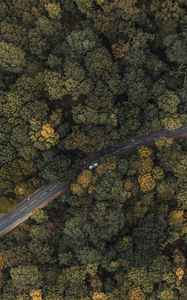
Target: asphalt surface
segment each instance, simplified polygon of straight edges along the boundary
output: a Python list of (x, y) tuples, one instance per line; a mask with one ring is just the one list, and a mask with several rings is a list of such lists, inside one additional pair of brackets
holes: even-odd
[(30, 196), (22, 201), (18, 204), (15, 210), (10, 213), (4, 215), (0, 217), (0, 235), (1, 237), (16, 227), (21, 223), (28, 219), (33, 213), (33, 211), (39, 208), (43, 208), (44, 207), (54, 200), (61, 196), (67, 189), (67, 185), (64, 183), (57, 180), (56, 180), (41, 188), (35, 192)]
[[(34, 210), (45, 207), (51, 202), (61, 196), (66, 192), (68, 188), (67, 184), (58, 180), (56, 180), (42, 187), (36, 191), (30, 196), (19, 203), (14, 211), (10, 213), (0, 216), (0, 238), (12, 230), (20, 224), (26, 220), (32, 215)], [(117, 146), (98, 153), (91, 158), (86, 159), (81, 162), (80, 166), (79, 171), (81, 171), (88, 168), (93, 169), (99, 164), (101, 158), (105, 155), (113, 155), (118, 157), (122, 157), (126, 153), (134, 151), (137, 147), (141, 145), (145, 145), (150, 146), (155, 144), (155, 140), (163, 136), (167, 137), (171, 137), (175, 139), (187, 137), (187, 125), (183, 125), (183, 126), (173, 131), (163, 130), (158, 132), (152, 133), (146, 136), (138, 137), (117, 145)]]
[(107, 149), (98, 153), (90, 158), (86, 159), (81, 162), (79, 171), (80, 171), (87, 168), (93, 169), (89, 166), (93, 166), (94, 169), (94, 164), (99, 164), (101, 158), (105, 155), (113, 155), (118, 157), (122, 157), (126, 153), (134, 151), (138, 146), (143, 145), (148, 146), (152, 146), (155, 144), (155, 140), (159, 138), (164, 136), (166, 137), (170, 137), (175, 139), (179, 138), (183, 138), (187, 137), (187, 125), (183, 125), (175, 130), (163, 130), (156, 132), (152, 133), (148, 135), (134, 138), (127, 141), (119, 144), (112, 148)]

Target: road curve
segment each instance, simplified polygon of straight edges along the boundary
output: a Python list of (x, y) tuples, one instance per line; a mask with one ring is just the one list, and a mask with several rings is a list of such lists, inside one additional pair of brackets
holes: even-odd
[[(68, 190), (68, 186), (66, 183), (56, 180), (42, 187), (36, 191), (30, 196), (19, 203), (14, 211), (4, 215), (0, 216), (0, 237), (5, 235), (30, 217), (35, 209), (42, 208), (46, 206), (51, 202), (64, 194)], [(92, 169), (92, 166), (97, 166), (102, 156), (107, 154), (112, 155), (119, 157), (123, 156), (126, 153), (131, 152), (141, 145), (145, 145), (150, 146), (155, 144), (155, 140), (163, 136), (168, 137), (174, 138), (174, 139), (187, 137), (187, 125), (183, 125), (175, 130), (163, 130), (144, 136), (131, 139), (114, 147), (98, 153), (91, 158), (86, 159), (81, 162), (79, 169), (81, 171), (88, 168)]]

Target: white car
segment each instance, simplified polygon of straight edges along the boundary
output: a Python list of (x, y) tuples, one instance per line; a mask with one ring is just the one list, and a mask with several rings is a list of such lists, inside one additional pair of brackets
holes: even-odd
[(88, 167), (90, 170), (91, 170), (97, 167), (98, 165), (97, 161), (96, 163), (93, 164)]

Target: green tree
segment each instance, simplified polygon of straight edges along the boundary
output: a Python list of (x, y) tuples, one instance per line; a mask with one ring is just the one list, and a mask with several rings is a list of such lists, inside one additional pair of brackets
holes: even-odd
[[(35, 257), (36, 261), (43, 265), (56, 262), (52, 258), (54, 254), (54, 249), (48, 242), (41, 240), (44, 239), (44, 236), (41, 237), (41, 235), (36, 238), (33, 238), (33, 239), (29, 244), (28, 246), (33, 257)], [(40, 280), (38, 284), (34, 286), (34, 283), (33, 286), (35, 288), (42, 287), (42, 284)], [(40, 240), (39, 238), (40, 236)], [(35, 277), (36, 279), (36, 276)]]
[(94, 49), (94, 51), (90, 52), (89, 51), (85, 57), (85, 60), (86, 66), (89, 72), (92, 76), (107, 76), (107, 74), (111, 72), (112, 64), (112, 59), (109, 53), (104, 47), (102, 47)]
[(45, 79), (46, 89), (48, 93), (50, 98), (55, 100), (63, 98), (64, 95), (66, 95), (66, 91), (64, 87), (64, 83), (63, 78), (60, 73), (57, 72), (47, 71), (45, 73)]
[(187, 200), (186, 195), (187, 197), (187, 191), (186, 193), (185, 189), (183, 189), (179, 190), (176, 194), (177, 206), (179, 206), (177, 207), (183, 210), (185, 210), (187, 207)]
[(40, 271), (39, 271), (37, 266), (27, 265), (25, 266), (19, 266), (15, 268), (11, 268), (10, 273), (13, 283), (14, 286), (17, 291), (28, 291), (32, 289), (41, 287), (42, 285), (42, 276)]
[(82, 58), (86, 53), (94, 50), (94, 48), (96, 48), (99, 42), (99, 40), (92, 29), (88, 28), (87, 28), (83, 30), (76, 30), (71, 32), (66, 39), (67, 47), (74, 53), (75, 57)]
[(3, 41), (1, 41), (0, 44), (0, 65), (3, 71), (7, 72), (20, 73), (23, 71), (26, 64), (26, 55), (24, 51), (20, 48), (16, 46), (15, 46), (11, 43), (7, 43)]
[(1, 31), (4, 41), (8, 42), (6, 43), (11, 43), (18, 47), (22, 47), (23, 50), (25, 45), (27, 42), (27, 29), (20, 25), (13, 23), (12, 24), (4, 20), (0, 23), (1, 25)]
[(159, 108), (165, 112), (174, 113), (177, 111), (177, 107), (180, 102), (180, 100), (178, 96), (172, 91), (167, 90), (165, 93), (158, 97), (158, 100), (157, 98)]
[(46, 38), (43, 37), (39, 29), (37, 28), (32, 28), (34, 29), (30, 29), (28, 33), (29, 49), (30, 53), (35, 56), (39, 58), (37, 59), (45, 59), (46, 55), (45, 53), (49, 50), (49, 43), (48, 43)]
[(187, 62), (186, 48), (185, 43), (186, 45), (185, 38), (185, 31), (184, 34), (173, 34), (166, 37), (165, 38), (163, 42), (163, 43), (166, 48), (165, 52), (166, 52), (167, 57), (169, 60), (170, 61), (175, 63), (179, 66), (182, 64), (186, 64)]
[(41, 224), (47, 221), (48, 219), (47, 213), (42, 209), (38, 209), (33, 213), (31, 218), (36, 221), (37, 224)]

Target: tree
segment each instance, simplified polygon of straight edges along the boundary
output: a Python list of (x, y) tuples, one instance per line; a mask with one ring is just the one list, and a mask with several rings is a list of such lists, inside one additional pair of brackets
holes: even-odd
[(94, 4), (93, 2), (95, 1), (91, 0), (91, 1), (86, 0), (88, 1), (80, 0), (75, 0), (76, 3), (80, 11), (88, 16), (89, 16), (93, 15), (91, 14), (94, 13)]
[(92, 180), (92, 174), (90, 170), (83, 170), (79, 176), (78, 177), (76, 181), (76, 183), (72, 184), (71, 189), (73, 194), (81, 195), (85, 192), (83, 191), (88, 188), (88, 190)]
[(45, 7), (48, 13), (50, 18), (56, 20), (60, 20), (61, 18), (61, 8), (60, 3), (50, 2), (52, 3), (49, 3), (45, 4)]
[(49, 149), (53, 146), (58, 143), (59, 139), (59, 137), (58, 133), (54, 131), (54, 130), (49, 124), (44, 122), (42, 125), (41, 121), (37, 121), (36, 119), (32, 118), (30, 121), (30, 125), (31, 129), (28, 134), (32, 143), (34, 147), (40, 150)]
[(178, 208), (182, 208), (180, 209), (185, 210), (187, 206), (187, 197), (186, 199), (187, 191), (186, 193), (185, 189), (181, 189), (176, 193), (176, 197)]
[[(47, 238), (43, 236), (45, 235), (40, 236), (38, 235), (37, 237), (35, 236), (32, 241), (28, 244), (28, 246), (33, 257), (35, 257), (36, 261), (40, 263), (41, 265), (45, 265), (50, 263), (55, 263), (56, 259), (54, 259), (52, 258), (54, 254), (54, 248), (49, 245), (48, 241), (44, 240)], [(34, 288), (41, 287), (43, 286), (38, 284), (34, 286), (32, 287)], [(35, 233), (37, 234), (36, 231)], [(32, 232), (31, 233), (32, 235)]]
[(15, 119), (18, 117), (20, 110), (26, 101), (21, 96), (19, 93), (12, 91), (10, 91), (10, 92), (6, 94), (5, 99), (2, 106), (3, 115), (8, 118), (8, 122), (11, 123), (15, 123)]
[(106, 297), (105, 293), (101, 292), (94, 292), (92, 296), (92, 300), (107, 300), (107, 295)]
[(179, 66), (182, 64), (186, 64), (187, 61), (185, 47), (185, 35), (183, 34), (177, 35), (179, 34), (174, 34), (167, 36), (163, 41), (163, 43), (166, 48), (165, 52), (166, 52), (167, 57), (170, 61), (175, 63)]
[(42, 292), (39, 288), (38, 290), (31, 290), (30, 295), (32, 300), (42, 300)]
[(169, 289), (164, 289), (166, 290), (161, 290), (163, 291), (159, 292), (158, 297), (158, 299), (163, 300), (177, 300), (178, 297), (177, 296), (174, 291)]
[(185, 153), (181, 153), (183, 154), (179, 156), (181, 157), (178, 157), (177, 162), (175, 165), (172, 165), (172, 169), (174, 174), (178, 179), (179, 177), (181, 181), (184, 182), (186, 181), (186, 179), (184, 175), (186, 171), (187, 165), (187, 157)]
[(39, 29), (37, 28), (33, 28), (29, 30), (28, 35), (29, 46), (29, 50), (31, 54), (32, 55), (36, 56), (39, 60), (45, 59), (45, 54), (46, 52), (49, 48), (49, 43), (48, 43), (46, 38), (43, 37)]
[(159, 108), (163, 110), (164, 112), (175, 113), (177, 111), (177, 107), (180, 102), (180, 100), (178, 96), (173, 92), (168, 90), (165, 93), (158, 97), (158, 100), (157, 98)]
[(128, 295), (128, 299), (131, 300), (139, 300), (137, 299), (141, 300), (145, 300), (145, 295), (141, 289), (142, 288), (136, 287), (138, 288), (133, 288), (129, 290)]
[(29, 102), (23, 107), (22, 108), (19, 115), (20, 115), (23, 120), (26, 121), (30, 120), (33, 118), (35, 118), (43, 121), (47, 119), (47, 116), (49, 112), (49, 108), (46, 102), (41, 100), (39, 101), (31, 101)]
[(90, 94), (93, 88), (93, 84), (90, 79), (86, 77), (86, 74), (80, 63), (76, 60), (71, 61), (70, 59), (67, 59), (64, 64), (64, 74), (65, 72), (64, 81), (64, 88), (66, 95), (67, 95), (71, 96), (72, 100), (77, 101), (82, 97), (88, 97)]
[(48, 217), (46, 212), (42, 209), (38, 209), (33, 213), (31, 218), (36, 221), (37, 224), (41, 224), (47, 221), (48, 221)]
[[(135, 264), (139, 265), (140, 266), (144, 265), (145, 266), (158, 256), (161, 250), (160, 247), (166, 238), (165, 232), (164, 231), (167, 225), (165, 221), (160, 220), (156, 221), (157, 217), (151, 214), (149, 214), (143, 219), (142, 219), (138, 222), (138, 226), (134, 228), (133, 233), (133, 239), (136, 251), (134, 254), (135, 256)], [(147, 254), (149, 256), (146, 256), (146, 252)]]
[(166, 129), (170, 130), (174, 130), (180, 127), (181, 127), (182, 124), (181, 123), (180, 117), (176, 114), (174, 114), (170, 117), (171, 116), (167, 116), (161, 119), (161, 125)]
[[(101, 156), (120, 142), (122, 148), (129, 139), (136, 145), (136, 138), (165, 129), (174, 130), (187, 122), (186, 87), (186, 0), (145, 1), (125, 0), (2, 0), (0, 4), (0, 26), (1, 30), (0, 49), (0, 133), (0, 213), (12, 212), (21, 199), (30, 195), (37, 189), (48, 182), (59, 179), (71, 186), (70, 191), (51, 204), (47, 210), (37, 210), (30, 218), (0, 240), (0, 300), (34, 300), (44, 298), (48, 300), (106, 300), (187, 299), (185, 268), (186, 232), (186, 184), (187, 162), (186, 156), (187, 144), (185, 139), (171, 139), (163, 136), (155, 142), (156, 147), (139, 146), (135, 153), (130, 151), (120, 158), (107, 155)], [(94, 157), (97, 152), (98, 166), (92, 170), (88, 168), (80, 172), (80, 162)], [(4, 220), (0, 215), (0, 228)]]
[(97, 36), (96, 36), (94, 32), (91, 28), (87, 28), (83, 30), (75, 30), (71, 32), (66, 39), (67, 46), (69, 50), (73, 52), (76, 58), (82, 57), (87, 53), (94, 50), (97, 46), (99, 44), (99, 40)]
[(65, 139), (65, 149), (84, 149), (85, 145), (89, 142), (89, 140), (88, 136), (85, 135), (85, 133), (78, 130), (77, 129), (79, 128), (75, 128), (71, 134)]
[(49, 95), (52, 100), (56, 100), (62, 98), (63, 98), (64, 95), (66, 95), (66, 91), (64, 88), (64, 84), (63, 79), (60, 73), (56, 72), (48, 71), (45, 72), (45, 77), (46, 89)]
[[(103, 3), (97, 3), (100, 5), (100, 9), (99, 9), (94, 13), (93, 11), (91, 14), (91, 8), (89, 7), (90, 10), (85, 11), (90, 17), (90, 13), (93, 20), (95, 26), (97, 30), (101, 31), (103, 33), (108, 37), (116, 38), (114, 36), (119, 34), (129, 26), (130, 22), (135, 22), (138, 18), (139, 14), (139, 10), (137, 6), (136, 7), (137, 1), (135, 0), (130, 0), (123, 2), (125, 1), (119, 0), (121, 1), (116, 1), (109, 3), (111, 2), (106, 1)], [(77, 0), (78, 3), (80, 3), (80, 0)]]
[(156, 184), (154, 180), (151, 175), (152, 174), (147, 173), (149, 174), (141, 175), (138, 177), (138, 180), (140, 184), (140, 186), (143, 192), (147, 192), (152, 190), (154, 189)]
[(10, 273), (15, 289), (19, 291), (28, 291), (34, 288), (37, 288), (42, 286), (42, 277), (40, 271), (39, 271), (37, 266), (32, 266), (26, 265), (28, 266), (19, 266), (15, 268), (11, 268)]
[(157, 146), (158, 150), (161, 150), (165, 148), (168, 149), (166, 148), (170, 149), (173, 143), (173, 139), (172, 138), (164, 137), (165, 136), (161, 137), (160, 138), (155, 140), (155, 145)]
[(99, 47), (101, 48), (97, 48), (91, 52), (88, 52), (86, 56), (85, 55), (85, 60), (86, 66), (90, 74), (96, 76), (107, 76), (108, 73), (110, 73), (112, 66), (112, 61), (111, 56), (110, 56), (108, 51), (103, 47)]
[(12, 43), (7, 43), (3, 41), (1, 41), (0, 44), (0, 65), (3, 71), (7, 72), (20, 73), (23, 71), (26, 63), (26, 55), (24, 51), (18, 47), (13, 45)]
[(27, 29), (20, 25), (18, 25), (14, 23), (11, 24), (11, 23), (4, 20), (4, 21), (1, 22), (1, 32), (3, 36), (4, 41), (7, 43), (11, 43), (15, 46), (19, 48), (21, 46), (22, 49), (24, 49), (24, 47), (27, 42)]

